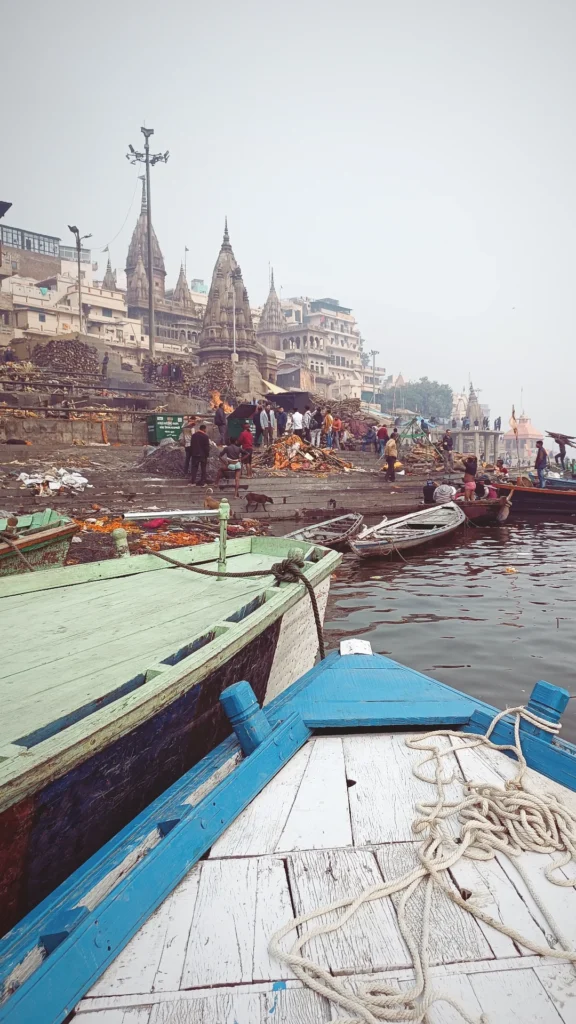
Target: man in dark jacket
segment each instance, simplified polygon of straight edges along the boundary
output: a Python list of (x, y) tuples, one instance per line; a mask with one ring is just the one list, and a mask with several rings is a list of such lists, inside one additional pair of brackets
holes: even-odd
[[(192, 436), (190, 441), (191, 457), (191, 485), (202, 486), (206, 484), (206, 472), (210, 441), (208, 437), (206, 424), (201, 424), (198, 429)], [(197, 470), (200, 469), (200, 481), (196, 482)]]
[(280, 409), (280, 411), (276, 414), (277, 430), (278, 437), (281, 437), (285, 433), (287, 421), (287, 414), (284, 409)]
[(227, 418), (224, 409), (223, 403), (220, 403), (216, 411), (214, 420), (215, 425), (218, 429), (220, 437), (220, 444), (222, 445), (226, 444), (227, 423)]
[(453, 439), (450, 431), (448, 428), (443, 436), (441, 444), (444, 463), (444, 468), (446, 472), (453, 472)]

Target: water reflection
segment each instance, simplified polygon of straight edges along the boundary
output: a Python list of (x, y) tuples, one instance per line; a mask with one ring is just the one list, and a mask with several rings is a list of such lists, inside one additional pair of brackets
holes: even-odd
[[(576, 650), (573, 620), (576, 597), (576, 525), (569, 521), (540, 522), (533, 519), (529, 521), (514, 520), (497, 529), (471, 529), (447, 543), (401, 561), (375, 560), (367, 563), (347, 554), (332, 584), (325, 623), (329, 645), (334, 646), (340, 638), (356, 635), (369, 639), (374, 650), (500, 707), (524, 702), (538, 678), (563, 686), (576, 695), (576, 681), (573, 668)], [(564, 716), (563, 736), (576, 742), (576, 698)]]

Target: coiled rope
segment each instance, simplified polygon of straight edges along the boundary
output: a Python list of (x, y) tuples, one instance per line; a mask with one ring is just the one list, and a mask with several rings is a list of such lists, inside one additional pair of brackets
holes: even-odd
[(198, 566), (184, 564), (163, 553), (147, 549), (147, 553), (152, 554), (170, 564), (209, 577), (216, 577), (220, 579), (274, 576), (277, 585), (283, 582), (290, 583), (303, 583), (309, 595), (315, 622), (318, 640), (320, 657), (322, 661), (326, 656), (323, 628), (316, 597), (313, 586), (302, 570), (305, 564), (303, 556), (293, 556), (272, 565), (269, 569), (240, 572), (229, 572), (221, 573), (217, 571), (203, 569)]
[[(522, 719), (554, 735), (561, 726), (548, 722), (522, 706), (498, 713), (484, 736), (465, 737), (454, 730), (442, 730), (406, 738), (406, 746), (429, 754), (412, 770), (416, 778), (436, 786), (437, 796), (431, 803), (417, 803), (413, 831), (424, 838), (418, 853), (420, 865), (397, 880), (365, 889), (360, 895), (343, 899), (292, 920), (272, 936), (268, 950), (276, 959), (289, 965), (296, 976), (307, 986), (351, 1014), (337, 1019), (339, 1024), (377, 1024), (382, 1021), (423, 1023), (431, 1005), (439, 1000), (451, 1004), (467, 1024), (489, 1024), (488, 1016), (471, 1017), (464, 1007), (447, 994), (433, 990), (430, 976), (428, 946), (432, 895), (436, 886), (466, 912), (537, 954), (576, 963), (576, 954), (523, 870), (519, 857), (525, 850), (561, 856), (544, 871), (549, 881), (557, 885), (576, 888), (576, 881), (552, 875), (576, 857), (576, 815), (552, 793), (537, 795), (524, 788), (527, 766), (519, 738)], [(412, 957), (415, 975), (414, 984), (405, 991), (390, 983), (371, 982), (354, 990), (302, 954), (303, 947), (314, 938), (342, 929), (363, 904), (398, 893), (402, 893), (397, 909), (399, 929)], [(473, 898), (465, 900), (452, 884), (449, 871), (460, 859), (491, 860), (497, 852), (511, 858), (559, 943), (556, 949), (532, 940), (484, 912)], [(520, 763), (516, 775), (502, 787), (481, 782), (463, 783), (463, 799), (452, 803), (446, 799), (446, 787), (455, 780), (454, 772), (448, 777), (443, 774), (442, 758), (459, 751), (483, 746), (499, 751), (513, 751)], [(421, 885), (425, 888), (419, 935), (414, 935), (407, 924), (406, 906)], [(489, 739), (497, 723), (506, 715), (514, 715), (514, 745), (497, 745)], [(324, 915), (333, 915), (333, 922), (303, 931), (302, 926)], [(301, 935), (287, 952), (280, 941), (297, 928)], [(438, 741), (440, 737), (456, 738), (461, 742), (441, 748)], [(453, 818), (460, 826), (457, 838), (445, 826)], [(432, 778), (422, 771), (429, 762), (435, 766)]]

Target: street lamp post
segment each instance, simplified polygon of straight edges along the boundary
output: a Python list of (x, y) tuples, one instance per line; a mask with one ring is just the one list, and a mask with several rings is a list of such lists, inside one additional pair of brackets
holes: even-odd
[(375, 362), (377, 353), (378, 354), (377, 350), (371, 350), (370, 355), (372, 356), (373, 380), (373, 404), (375, 404), (376, 390), (375, 370), (376, 366)]
[(77, 252), (77, 272), (78, 278), (77, 282), (78, 290), (79, 312), (79, 322), (80, 334), (82, 334), (82, 295), (81, 272), (81, 244), (83, 240), (92, 237), (91, 233), (81, 236), (78, 226), (72, 225), (68, 225), (69, 229), (75, 237), (75, 241)]
[(166, 163), (169, 157), (168, 151), (162, 154), (150, 154), (149, 139), (154, 133), (154, 129), (142, 127), (141, 131), (144, 137), (144, 152), (138, 152), (129, 144), (129, 152), (125, 157), (133, 164), (144, 163), (146, 171), (147, 213), (148, 285), (149, 297), (148, 295), (149, 321), (148, 327), (149, 335), (149, 349), (151, 358), (155, 357), (155, 321), (153, 267), (152, 232), (151, 202), (150, 167), (159, 162)]

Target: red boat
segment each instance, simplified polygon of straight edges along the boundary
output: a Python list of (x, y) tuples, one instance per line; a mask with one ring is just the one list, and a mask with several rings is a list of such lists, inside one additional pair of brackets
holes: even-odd
[(467, 518), (479, 526), (500, 525), (506, 521), (509, 515), (512, 502), (508, 496), (505, 495), (496, 499), (478, 499), (472, 502), (468, 502), (458, 499), (456, 499), (463, 510)]

